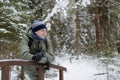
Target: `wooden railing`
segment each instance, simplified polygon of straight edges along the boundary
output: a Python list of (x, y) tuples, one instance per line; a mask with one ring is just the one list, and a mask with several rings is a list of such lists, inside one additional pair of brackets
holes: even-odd
[[(1, 74), (2, 78), (1, 76), (1, 80), (11, 80), (8, 78), (10, 78), (9, 74), (10, 70), (10, 66), (16, 65), (21, 66), (21, 72), (20, 76), (21, 80), (24, 80), (24, 70), (23, 66), (28, 66), (29, 65), (30, 66), (35, 65), (39, 65), (39, 80), (44, 80), (44, 64), (38, 63), (34, 63), (33, 61), (19, 60), (0, 60)], [(66, 67), (65, 69), (64, 67), (52, 64), (49, 66), (52, 68), (58, 69), (59, 71), (59, 80), (63, 80), (64, 79), (63, 75), (63, 71), (66, 71)]]

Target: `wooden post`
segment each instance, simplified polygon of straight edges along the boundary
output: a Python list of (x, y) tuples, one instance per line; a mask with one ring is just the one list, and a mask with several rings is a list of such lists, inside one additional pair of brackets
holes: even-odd
[(2, 69), (2, 75), (1, 73), (2, 77), (2, 80), (10, 80), (9, 77), (10, 77), (9, 74), (10, 67), (8, 66), (4, 66), (0, 69)]
[(40, 65), (39, 68), (39, 80), (44, 80), (44, 65)]
[(59, 70), (59, 80), (63, 80), (63, 71), (61, 70)]
[(21, 68), (21, 72), (20, 76), (21, 80), (24, 80), (24, 69), (22, 65)]

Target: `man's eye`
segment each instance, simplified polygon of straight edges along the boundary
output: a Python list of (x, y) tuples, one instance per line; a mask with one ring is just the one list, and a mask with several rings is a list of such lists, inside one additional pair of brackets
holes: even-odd
[(41, 31), (45, 31), (47, 30), (43, 30)]

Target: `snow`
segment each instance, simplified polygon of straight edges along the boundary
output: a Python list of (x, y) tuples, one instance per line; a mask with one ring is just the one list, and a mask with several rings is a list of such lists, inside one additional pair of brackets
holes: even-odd
[(49, 21), (52, 16), (55, 16), (53, 15), (60, 11), (62, 10), (64, 13), (66, 6), (67, 8), (68, 2), (68, 0), (63, 0), (65, 1), (61, 0), (56, 0), (56, 4), (54, 8), (53, 8), (51, 13), (49, 13), (45, 20), (42, 22), (46, 22)]
[[(56, 58), (54, 64), (59, 64), (59, 65), (67, 68), (67, 71), (64, 71), (64, 80), (107, 80), (108, 76), (106, 66), (102, 64), (100, 60), (96, 58), (89, 56), (79, 56), (79, 59), (76, 59), (76, 56), (72, 56), (66, 55), (67, 56), (57, 57)], [(11, 76), (11, 80), (17, 80), (17, 77), (16, 77), (19, 73), (20, 72), (18, 68), (17, 71), (15, 67), (13, 70), (12, 68)], [(52, 70), (51, 69), (49, 73), (48, 71), (48, 74), (56, 73), (57, 76), (45, 78), (45, 80), (59, 80), (59, 75), (57, 69), (56, 72), (52, 72), (53, 68)], [(116, 77), (120, 78), (119, 75), (120, 77), (120, 74), (116, 74), (115, 71), (111, 71), (113, 72), (109, 72), (109, 76), (111, 73), (111, 76), (114, 72), (114, 78), (116, 75)], [(115, 70), (119, 70), (119, 68), (114, 66), (115, 65), (110, 65), (109, 70), (111, 66), (113, 70), (114, 67)], [(115, 80), (111, 78), (110, 80)], [(117, 60), (119, 59), (115, 59), (113, 60)], [(27, 74), (26, 77), (28, 77)], [(30, 78), (26, 79), (29, 80), (29, 79)], [(114, 79), (117, 80), (119, 79)]]
[(77, 80), (81, 80), (79, 79), (86, 80), (93, 80), (93, 75), (97, 72), (96, 68), (95, 68), (90, 64), (89, 64), (86, 62), (78, 60), (79, 61), (75, 60), (71, 63), (68, 62), (70, 61), (66, 61), (64, 64), (65, 68), (66, 66), (68, 71), (65, 73), (65, 80), (74, 80), (72, 79)]
[(14, 13), (18, 13), (17, 12), (13, 6), (4, 6), (4, 9), (7, 9), (13, 11)]
[(85, 5), (90, 4), (90, 0), (83, 0), (82, 3), (83, 6), (87, 6)]
[[(96, 78), (95, 74), (100, 73), (100, 69), (99, 71), (96, 67), (96, 63), (99, 61), (93, 59), (89, 59), (89, 57), (86, 59), (82, 59), (82, 58), (81, 56), (79, 60), (78, 60), (74, 58), (73, 57), (73, 61), (72, 59), (70, 63), (70, 60), (67, 58), (62, 59), (64, 58), (59, 59), (61, 58), (58, 59), (59, 64), (60, 64), (65, 67), (67, 68), (67, 72), (64, 72), (64, 80), (96, 80), (94, 79), (99, 80), (101, 80), (101, 79), (96, 79)], [(102, 79), (103, 80), (105, 80), (106, 77), (104, 77), (102, 78), (101, 76)], [(56, 80), (55, 78), (54, 80)]]
[[(119, 68), (120, 64), (120, 58), (119, 60), (120, 55), (118, 54), (116, 54), (116, 56), (112, 58), (103, 57), (97, 58), (96, 56), (92, 56), (84, 55), (83, 54), (78, 57), (77, 56), (73, 56), (65, 54), (61, 54), (61, 56), (56, 56), (55, 61), (52, 63), (54, 64), (62, 66), (68, 69), (67, 70), (67, 71), (62, 72), (64, 73), (64, 80), (119, 80), (120, 78), (120, 66)], [(47, 71), (45, 75), (45, 80), (59, 80), (59, 75), (58, 70), (52, 68), (52, 69), (49, 70), (51, 71)], [(20, 68), (19, 66), (16, 66), (12, 67), (12, 70), (10, 74), (11, 75), (11, 79), (9, 80), (18, 80), (17, 78), (20, 73)], [(26, 75), (25, 74), (26, 79), (24, 80), (30, 80), (28, 76)], [(0, 79), (1, 77), (1, 71), (0, 73)], [(3, 61), (8, 61), (6, 60), (0, 60)], [(16, 62), (16, 59), (12, 59), (15, 60)], [(17, 61), (19, 61), (18, 59)], [(25, 59), (24, 61), (26, 61)]]
[[(119, 80), (120, 78), (120, 67), (119, 69), (120, 64), (119, 63), (115, 63), (116, 62), (120, 62), (119, 57), (118, 58), (114, 58), (114, 60), (113, 61), (115, 65), (113, 65), (112, 61), (104, 62), (105, 61), (103, 60), (107, 61), (107, 59), (105, 60), (105, 58), (98, 59), (93, 57), (84, 55), (80, 56), (79, 55), (79, 59), (76, 59), (76, 56), (64, 55), (66, 56), (60, 57), (57, 56), (55, 61), (54, 64), (58, 64), (62, 66), (67, 68), (67, 71), (64, 71), (64, 80)], [(56, 0), (56, 4), (52, 10), (52, 12), (50, 13), (48, 13), (48, 15), (44, 21), (45, 22), (49, 21), (52, 16), (58, 12), (63, 11), (65, 16), (66, 14), (65, 9), (66, 9), (68, 4), (68, 0)], [(11, 80), (18, 80), (16, 76), (18, 76), (19, 72), (19, 71), (16, 70), (16, 66), (12, 69), (11, 76)], [(47, 80), (59, 80), (58, 71), (56, 71), (57, 76), (46, 78), (44, 79)], [(12, 11), (15, 13), (19, 13), (20, 12), (16, 12), (18, 11), (13, 8), (15, 7), (6, 7), (4, 8)], [(88, 0), (83, 0), (82, 5), (90, 4), (90, 1)], [(0, 32), (8, 33), (9, 31), (5, 30), (7, 29), (0, 28)], [(21, 18), (18, 17), (14, 19), (18, 20)], [(51, 72), (46, 72), (50, 74), (51, 74), (52, 70), (49, 71)], [(17, 24), (20, 25), (26, 26), (27, 25), (21, 24)], [(112, 63), (108, 65), (108, 62), (111, 62)], [(0, 72), (0, 79), (1, 77), (1, 70)], [(29, 80), (28, 76), (26, 75), (25, 75), (28, 79)], [(3, 1), (4, 0), (0, 0), (2, 3)], [(49, 22), (48, 25), (49, 26), (50, 26)], [(10, 0), (5, 0), (8, 1)], [(21, 14), (23, 14), (22, 12)], [(12, 22), (11, 24), (13, 24)], [(13, 18), (13, 15), (12, 16)], [(116, 66), (117, 65), (119, 66)]]
[(24, 24), (18, 23), (19, 26), (28, 27), (28, 25)]
[[(120, 65), (119, 63), (118, 63), (120, 59), (119, 60), (119, 55), (116, 56), (118, 57), (110, 58), (99, 58), (91, 56), (85, 55), (83, 55), (79, 56), (79, 59), (76, 59), (76, 56), (73, 56), (67, 55), (63, 57), (56, 57), (56, 63), (53, 64), (56, 64), (57, 63), (61, 65), (59, 66), (63, 66), (67, 68), (67, 69), (66, 73), (64, 70), (64, 80), (118, 80), (120, 79), (119, 66), (115, 66), (117, 65)], [(58, 75), (57, 77), (51, 78), (47, 78), (44, 80), (59, 80)]]
[(11, 33), (9, 31), (3, 28), (0, 28), (0, 32), (7, 33)]

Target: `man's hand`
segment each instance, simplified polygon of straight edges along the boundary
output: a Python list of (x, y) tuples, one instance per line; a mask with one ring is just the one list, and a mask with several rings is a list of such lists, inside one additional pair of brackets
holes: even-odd
[(47, 60), (45, 64), (46, 68), (45, 66), (45, 70), (49, 70), (50, 68), (50, 63), (48, 59)]
[(32, 58), (33, 61), (37, 63), (41, 60), (44, 55), (43, 51), (42, 53), (38, 52), (34, 54)]

